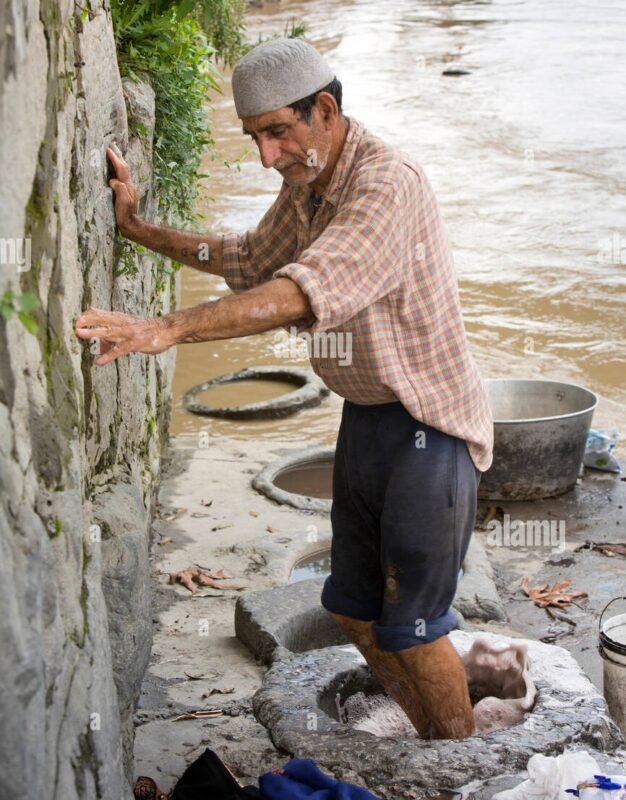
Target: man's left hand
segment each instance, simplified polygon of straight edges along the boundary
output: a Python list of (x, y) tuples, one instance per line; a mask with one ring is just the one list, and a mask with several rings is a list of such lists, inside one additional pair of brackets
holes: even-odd
[(111, 362), (120, 356), (135, 352), (154, 355), (164, 351), (174, 344), (169, 335), (167, 325), (162, 317), (143, 318), (118, 312), (90, 308), (79, 315), (76, 321), (76, 333), (78, 337), (85, 339), (97, 338), (101, 340), (101, 354), (95, 361), (95, 365), (102, 366)]

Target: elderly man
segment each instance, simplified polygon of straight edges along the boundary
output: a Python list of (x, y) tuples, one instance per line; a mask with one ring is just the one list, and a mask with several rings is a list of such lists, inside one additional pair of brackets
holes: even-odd
[(149, 320), (90, 308), (77, 319), (77, 336), (103, 340), (99, 366), (129, 352), (159, 353), (177, 344), (244, 336), (289, 325), (314, 337), (344, 336), (351, 344), (350, 359), (336, 359), (332, 347), (312, 348), (311, 366), (345, 400), (336, 451), (333, 484), (331, 573), (323, 589), (322, 602), (359, 649), (390, 695), (401, 705), (421, 735), (456, 739), (473, 733), (473, 716), (464, 668), (447, 635), (456, 623), (451, 604), (473, 527), (478, 481), (491, 462), (492, 422), (485, 390), (467, 347), (451, 253), (433, 192), (420, 166), (342, 113), (341, 85), (320, 53), (301, 40), (278, 39), (255, 46), (237, 65), (232, 77), (235, 105), (245, 133), (256, 142), (264, 167), (276, 169), (284, 179), (279, 194), (256, 228), (243, 234), (199, 235), (157, 226), (138, 218), (135, 192), (126, 163), (109, 149), (117, 178), (110, 181), (121, 234), (175, 260), (225, 278), (233, 295)]

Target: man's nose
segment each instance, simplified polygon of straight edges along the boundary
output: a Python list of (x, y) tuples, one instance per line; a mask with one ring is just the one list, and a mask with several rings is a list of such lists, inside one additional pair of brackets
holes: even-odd
[(262, 165), (266, 168), (271, 168), (279, 159), (281, 155), (280, 144), (274, 140), (268, 139), (258, 141), (258, 146)]

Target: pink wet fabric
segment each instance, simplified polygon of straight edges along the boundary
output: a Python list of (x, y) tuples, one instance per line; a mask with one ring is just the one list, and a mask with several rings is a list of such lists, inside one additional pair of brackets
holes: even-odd
[(356, 404), (378, 404), (399, 400), (415, 419), (466, 441), (475, 466), (484, 472), (492, 461), (493, 423), (487, 394), (469, 350), (464, 329), (452, 253), (434, 193), (420, 165), (367, 130), (358, 120), (348, 117), (350, 125), (344, 146), (318, 212), (312, 217), (309, 186), (290, 187), (284, 181), (276, 199), (255, 228), (243, 233), (228, 233), (223, 236), (224, 274), (228, 286), (237, 293), (282, 275), (293, 279), (307, 295), (316, 319), (310, 327), (294, 326), (300, 332), (350, 336), (351, 363), (347, 364), (328, 352), (311, 356), (312, 368), (334, 392)]
[[(521, 723), (532, 710), (536, 700), (537, 690), (530, 676), (530, 663), (526, 645), (513, 640), (508, 643), (494, 643), (484, 638), (477, 638), (468, 652), (462, 658), (466, 673), (473, 705), (474, 727), (473, 735), (483, 735)], [(347, 698), (344, 706), (338, 709), (342, 720), (353, 727), (383, 737), (419, 737), (412, 724), (402, 709), (387, 695), (366, 695), (360, 692)]]

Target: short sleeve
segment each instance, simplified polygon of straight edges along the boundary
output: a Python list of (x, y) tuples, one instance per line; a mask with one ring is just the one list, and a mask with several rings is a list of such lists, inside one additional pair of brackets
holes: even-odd
[(296, 216), (288, 185), (284, 182), (275, 201), (266, 212), (256, 227), (244, 233), (227, 233), (222, 238), (224, 279), (231, 290), (236, 293), (246, 290), (269, 280), (276, 269), (288, 262), (294, 257), (297, 241)]
[(290, 263), (274, 272), (273, 278), (288, 277), (298, 284), (307, 296), (316, 319), (309, 329), (314, 332), (339, 326), (376, 301), (395, 290), (401, 282), (403, 265), (407, 259), (417, 212), (417, 192), (408, 190), (408, 180), (403, 176), (396, 182), (385, 180), (374, 181), (369, 176), (357, 180), (350, 192), (349, 199), (343, 202), (332, 220), (319, 237), (298, 257), (297, 262)]

